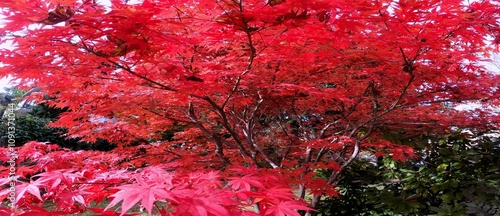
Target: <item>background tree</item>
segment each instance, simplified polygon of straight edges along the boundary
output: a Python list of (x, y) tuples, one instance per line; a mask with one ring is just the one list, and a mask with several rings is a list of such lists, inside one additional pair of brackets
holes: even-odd
[[(282, 182), (298, 189), (299, 199), (314, 194), (309, 207), (316, 207), (322, 196), (333, 196), (341, 173), (359, 154), (360, 150), (388, 153), (399, 160), (415, 156), (411, 148), (385, 140), (382, 136), (386, 130), (410, 134), (420, 134), (432, 131), (444, 131), (452, 126), (472, 127), (478, 130), (497, 127), (498, 117), (489, 113), (459, 111), (443, 107), (441, 103), (475, 101), (485, 104), (498, 104), (497, 75), (492, 74), (479, 63), (499, 43), (498, 2), (490, 1), (476, 2), (466, 5), (459, 1), (298, 1), (145, 1), (138, 3), (113, 1), (108, 5), (93, 1), (3, 1), (0, 6), (7, 22), (2, 32), (16, 45), (15, 50), (4, 50), (0, 60), (5, 65), (0, 72), (5, 75), (13, 72), (26, 85), (37, 84), (45, 94), (56, 99), (48, 104), (69, 109), (53, 126), (67, 127), (69, 134), (91, 142), (101, 138), (117, 143), (128, 143), (133, 140), (149, 140), (172, 126), (183, 125), (184, 131), (176, 133), (174, 138), (182, 143), (163, 163), (175, 162), (177, 172), (207, 169), (228, 170), (237, 165), (254, 166), (280, 176)], [(261, 202), (259, 197), (252, 197), (255, 211), (264, 214), (274, 212), (291, 214), (290, 209), (301, 209), (297, 203), (283, 206), (275, 202)], [(127, 198), (127, 187), (119, 187), (115, 204), (123, 198), (125, 210), (139, 200)], [(249, 191), (262, 185), (247, 182), (232, 185), (235, 190), (243, 188)], [(317, 178), (317, 169), (329, 171), (328, 179)], [(180, 143), (163, 142), (166, 152)], [(145, 198), (142, 203), (151, 211), (152, 203)], [(248, 172), (246, 177), (255, 172), (237, 168), (241, 172)], [(173, 208), (172, 212), (183, 212), (183, 208)], [(141, 180), (133, 183), (139, 189)]]
[[(443, 137), (433, 137), (423, 136), (419, 139), (412, 138), (412, 142), (419, 159), (411, 159), (403, 163), (390, 160), (386, 157), (378, 163), (365, 159), (357, 160), (342, 176), (339, 185), (341, 195), (337, 198), (330, 199), (322, 204), (319, 211), (327, 215), (396, 215), (400, 214), (409, 215), (497, 215), (500, 210), (500, 201), (498, 197), (500, 189), (498, 166), (498, 158), (500, 147), (498, 140), (490, 134), (475, 134), (457, 132)], [(400, 136), (400, 141), (410, 141)]]

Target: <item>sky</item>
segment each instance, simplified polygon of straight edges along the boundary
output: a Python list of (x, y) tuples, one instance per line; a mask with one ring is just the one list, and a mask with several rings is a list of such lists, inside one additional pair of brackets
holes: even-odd
[[(3, 92), (5, 92), (5, 88), (8, 87), (12, 86), (11, 85), (10, 80), (11, 82), (12, 78), (9, 74), (9, 77), (0, 77), (0, 93)], [(8, 47), (8, 45), (2, 44), (0, 44), (0, 48), (4, 48)], [(2, 65), (0, 62), (0, 67), (2, 67)], [(0, 27), (1, 29), (1, 24)]]
[(9, 86), (8, 83), (9, 83), (9, 79), (7, 78), (4, 78), (0, 79), (0, 92), (4, 92), (4, 88)]

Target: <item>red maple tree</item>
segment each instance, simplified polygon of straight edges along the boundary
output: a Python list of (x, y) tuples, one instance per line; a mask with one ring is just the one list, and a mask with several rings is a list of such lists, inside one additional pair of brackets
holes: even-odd
[[(414, 156), (412, 149), (383, 139), (385, 131), (394, 131), (408, 135), (444, 133), (453, 126), (479, 129), (497, 127), (498, 116), (480, 111), (460, 111), (446, 107), (443, 103), (475, 102), (489, 106), (499, 104), (498, 76), (485, 69), (481, 62), (498, 47), (500, 40), (499, 1), (483, 1), (466, 4), (462, 1), (368, 0), (355, 1), (289, 0), (224, 0), (129, 1), (3, 0), (0, 5), (6, 23), (2, 30), (3, 40), (13, 43), (14, 49), (2, 49), (0, 75), (12, 75), (27, 87), (40, 87), (49, 104), (70, 109), (51, 125), (66, 127), (70, 136), (92, 141), (101, 138), (121, 145), (111, 152), (73, 152), (33, 141), (19, 149), (17, 194), (18, 214), (62, 214), (85, 211), (91, 202), (112, 200), (106, 209), (91, 209), (104, 215), (115, 215), (110, 208), (120, 203), (122, 215), (138, 203), (151, 215), (153, 211), (163, 215), (299, 215), (298, 210), (309, 211), (304, 199), (311, 193), (309, 207), (314, 209), (323, 196), (333, 196), (339, 175), (362, 151), (392, 155), (397, 161)], [(147, 142), (158, 138), (164, 130), (183, 128), (171, 141)], [(57, 211), (51, 212), (39, 206), (48, 201), (57, 202)], [(130, 147), (126, 144), (138, 140), (146, 140), (142, 145)], [(318, 178), (317, 171), (329, 173), (329, 179)]]

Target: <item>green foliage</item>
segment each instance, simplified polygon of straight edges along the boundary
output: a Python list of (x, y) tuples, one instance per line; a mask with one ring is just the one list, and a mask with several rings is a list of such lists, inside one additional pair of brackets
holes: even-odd
[[(417, 171), (407, 172), (403, 181), (406, 186), (402, 189), (406, 191), (411, 191), (418, 195), (417, 200), (425, 205), (424, 211), (427, 213), (434, 213), (438, 215), (465, 215), (469, 214), (478, 215), (492, 215), (499, 213), (500, 203), (500, 175), (499, 171), (500, 163), (500, 142), (495, 142), (486, 136), (472, 137), (466, 137), (460, 134), (454, 134), (433, 143), (431, 151), (426, 151), (424, 151), (422, 165)], [(433, 154), (431, 158), (429, 152)]]
[(14, 98), (20, 98), (27, 92), (26, 90), (22, 90), (18, 88), (4, 88), (5, 91)]
[(381, 182), (383, 180), (382, 176), (378, 174), (377, 167), (369, 161), (362, 158), (361, 160), (357, 161), (347, 168), (339, 183), (339, 193), (340, 193), (338, 198), (332, 198), (320, 203), (319, 212), (323, 215), (391, 215), (378, 212), (371, 212), (372, 210), (377, 209), (377, 202), (374, 202), (372, 196), (378, 193), (381, 188), (377, 188), (377, 182)]
[(340, 197), (328, 199), (319, 209), (325, 215), (481, 215), (498, 215), (500, 211), (500, 143), (487, 136), (468, 136), (457, 133), (441, 138), (422, 137), (421, 142), (414, 140), (413, 144), (420, 159), (409, 160), (404, 163), (392, 161), (389, 157), (367, 160), (359, 160), (346, 170), (339, 183)]
[(180, 132), (184, 130), (185, 126), (186, 125), (176, 124), (170, 130), (166, 130), (158, 132), (158, 133), (160, 136), (160, 138), (152, 141), (160, 141), (165, 140), (172, 141), (174, 137), (176, 132)]

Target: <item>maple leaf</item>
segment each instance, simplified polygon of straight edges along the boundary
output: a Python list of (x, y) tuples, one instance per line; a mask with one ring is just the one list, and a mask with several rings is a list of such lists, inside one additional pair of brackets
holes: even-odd
[(145, 183), (139, 184), (124, 185), (116, 187), (120, 191), (110, 196), (114, 199), (107, 205), (106, 209), (110, 208), (114, 206), (121, 201), (123, 201), (121, 207), (122, 215), (124, 214), (131, 208), (140, 201), (142, 206), (147, 209), (150, 216), (151, 214), (153, 205), (156, 201), (168, 199), (168, 201), (173, 202), (177, 202), (175, 198), (172, 195), (170, 191), (164, 188), (170, 187), (171, 186), (163, 184), (158, 184), (144, 185)]
[(267, 215), (286, 216), (300, 216), (300, 214), (296, 211), (301, 210), (309, 211), (314, 210), (305, 205), (301, 202), (297, 201), (283, 201), (278, 204), (267, 208), (263, 215)]
[[(220, 203), (217, 197), (203, 197), (201, 198), (194, 198), (188, 202), (179, 205), (176, 209), (176, 215), (186, 215), (186, 214), (203, 216), (212, 215), (230, 216), (231, 215), (227, 209)], [(230, 203), (224, 203), (229, 205)]]
[(289, 200), (294, 197), (294, 195), (291, 190), (290, 188), (282, 188), (274, 187), (276, 188), (271, 188), (266, 190), (265, 193), (265, 199), (270, 200), (270, 202), (275, 203), (279, 202), (279, 200)]
[(83, 196), (87, 195), (92, 193), (86, 191), (83, 189), (78, 189), (80, 190), (68, 191), (64, 191), (57, 193), (56, 197), (53, 199), (58, 202), (57, 203), (58, 209), (70, 209), (74, 206), (75, 202), (77, 202), (84, 206), (87, 205), (87, 204)]
[(262, 189), (266, 187), (260, 182), (261, 178), (257, 176), (249, 175), (244, 175), (246, 176), (238, 177), (234, 177), (228, 178), (231, 180), (227, 183), (230, 187), (231, 185), (234, 190), (243, 189), (247, 191), (251, 191), (251, 188), (254, 187), (260, 188)]
[(43, 201), (42, 197), (41, 199), (40, 191), (39, 187), (44, 186), (40, 183), (38, 182), (34, 182), (32, 183), (25, 183), (20, 185), (16, 185), (16, 202), (18, 202), (24, 195), (27, 192), (33, 195), (39, 199), (41, 201)]
[(35, 182), (40, 185), (45, 185), (49, 186), (49, 189), (52, 189), (56, 187), (61, 183), (63, 183), (67, 186), (71, 186), (74, 179), (80, 177), (78, 174), (73, 174), (72, 171), (74, 170), (56, 170), (54, 171), (41, 173), (34, 176), (32, 177), (39, 177)]
[(16, 172), (17, 173), (21, 176), (32, 175), (37, 171), (39, 171), (34, 167), (36, 166), (21, 166), (23, 167), (19, 167)]

